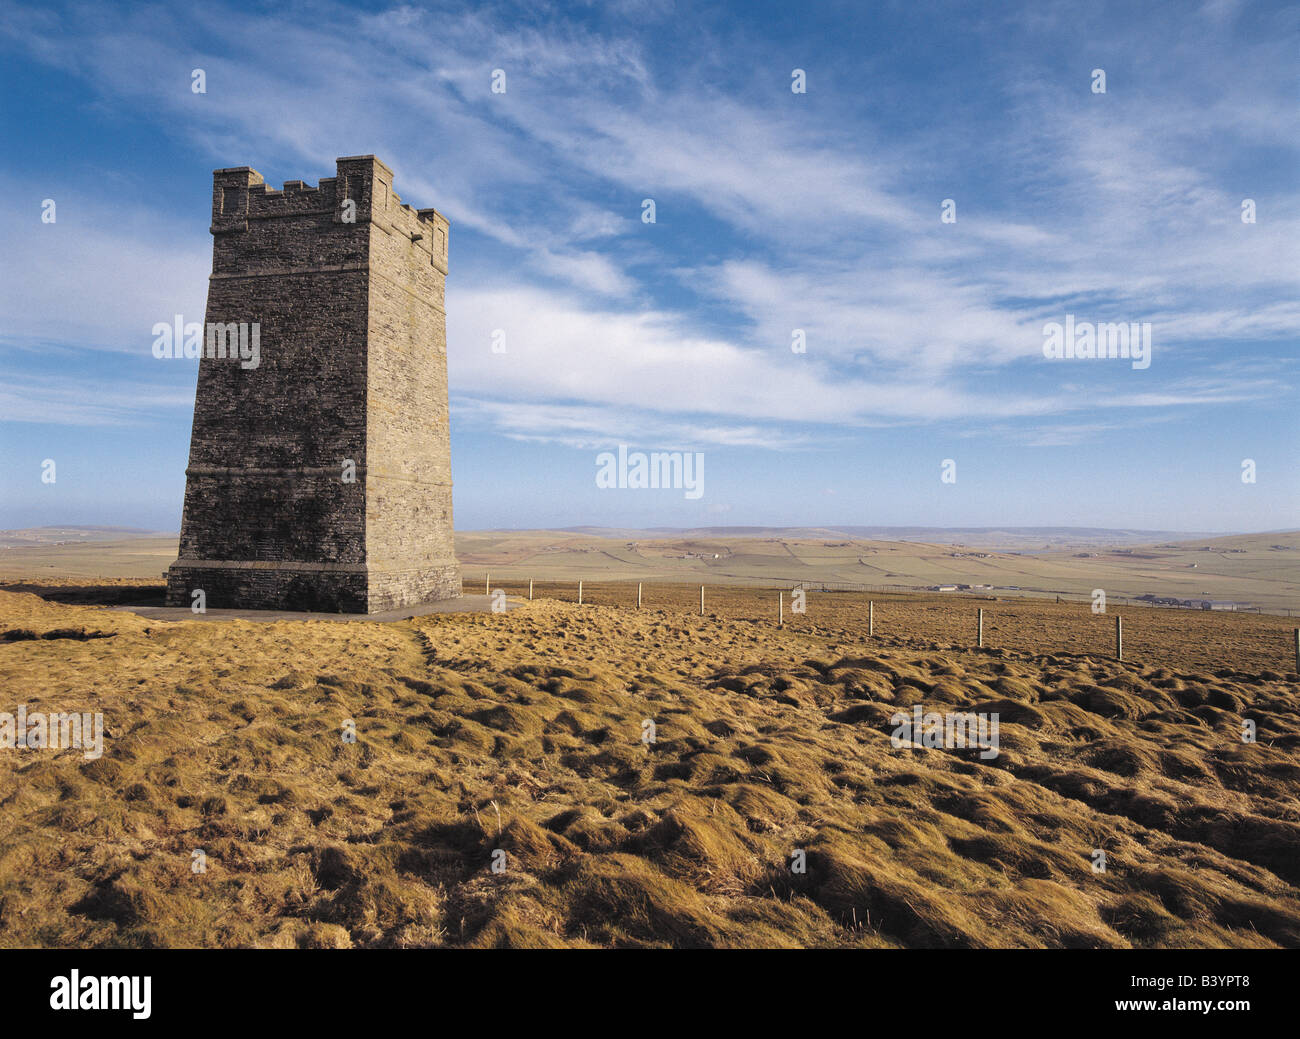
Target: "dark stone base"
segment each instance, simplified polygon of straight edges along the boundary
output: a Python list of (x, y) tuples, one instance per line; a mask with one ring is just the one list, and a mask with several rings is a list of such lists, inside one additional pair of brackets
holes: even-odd
[(204, 591), (207, 609), (260, 609), (309, 612), (364, 614), (378, 613), (434, 601), (461, 597), (460, 569), (455, 562), (421, 569), (384, 571), (373, 570), (363, 564), (307, 564), (289, 567), (273, 563), (179, 560), (168, 570), (167, 607), (191, 607), (195, 589)]

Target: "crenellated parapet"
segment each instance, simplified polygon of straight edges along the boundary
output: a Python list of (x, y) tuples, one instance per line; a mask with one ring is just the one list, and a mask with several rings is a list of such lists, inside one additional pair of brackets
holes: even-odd
[(327, 214), (342, 230), (368, 224), (405, 239), (429, 256), (430, 265), (447, 274), (449, 221), (434, 208), (416, 209), (402, 202), (393, 187), (393, 171), (373, 155), (338, 158), (336, 162), (336, 177), (324, 178), (314, 187), (301, 180), (287, 181), (279, 191), (267, 185), (259, 172), (247, 166), (214, 170), (211, 233), (218, 236), (249, 231), (250, 223), (267, 220), (321, 218)]

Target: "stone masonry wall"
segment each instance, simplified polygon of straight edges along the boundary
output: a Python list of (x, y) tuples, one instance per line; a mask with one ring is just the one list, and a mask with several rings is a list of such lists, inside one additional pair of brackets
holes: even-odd
[(433, 210), (423, 211), (415, 224), (393, 196), (386, 210), (377, 198), (371, 230), (371, 259), (368, 394), (367, 550), (372, 573), (387, 572), (387, 588), (372, 587), (374, 609), (412, 582), (420, 588), (423, 570), (445, 571), (444, 580), (450, 581), (454, 560), (444, 309), (448, 222)]

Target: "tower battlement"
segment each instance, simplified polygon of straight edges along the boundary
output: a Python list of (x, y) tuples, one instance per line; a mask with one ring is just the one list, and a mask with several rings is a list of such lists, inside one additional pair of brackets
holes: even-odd
[(449, 223), (436, 209), (414, 209), (394, 193), (392, 170), (373, 155), (338, 158), (335, 175), (313, 186), (293, 179), (276, 191), (250, 166), (214, 170), (212, 218), (213, 254), (206, 322), (259, 329), (260, 365), (250, 370), (207, 355), (200, 360), (179, 558), (169, 573), (168, 601), (185, 606), (200, 589), (210, 607), (276, 608), (375, 612), (461, 594), (453, 547), (444, 299)]
[(211, 231), (214, 235), (246, 232), (252, 222), (286, 218), (304, 219), (329, 215), (342, 229), (368, 223), (412, 241), (443, 274), (447, 273), (449, 221), (434, 208), (417, 209), (403, 202), (393, 189), (394, 178), (391, 169), (374, 156), (357, 156), (336, 159), (336, 177), (322, 178), (315, 187), (301, 180), (287, 181), (279, 191), (266, 184), (261, 174), (250, 166), (214, 170)]

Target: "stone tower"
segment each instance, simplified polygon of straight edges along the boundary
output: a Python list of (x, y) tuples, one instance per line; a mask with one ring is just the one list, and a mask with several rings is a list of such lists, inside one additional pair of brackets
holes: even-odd
[(168, 605), (188, 606), (201, 588), (209, 608), (265, 608), (370, 613), (461, 595), (459, 568), (454, 558), (444, 298), (449, 222), (433, 209), (414, 210), (394, 193), (392, 171), (373, 155), (337, 159), (337, 174), (314, 187), (292, 180), (276, 192), (250, 167), (215, 170), (212, 214), (213, 258), (191, 440), (179, 557), (168, 573)]

